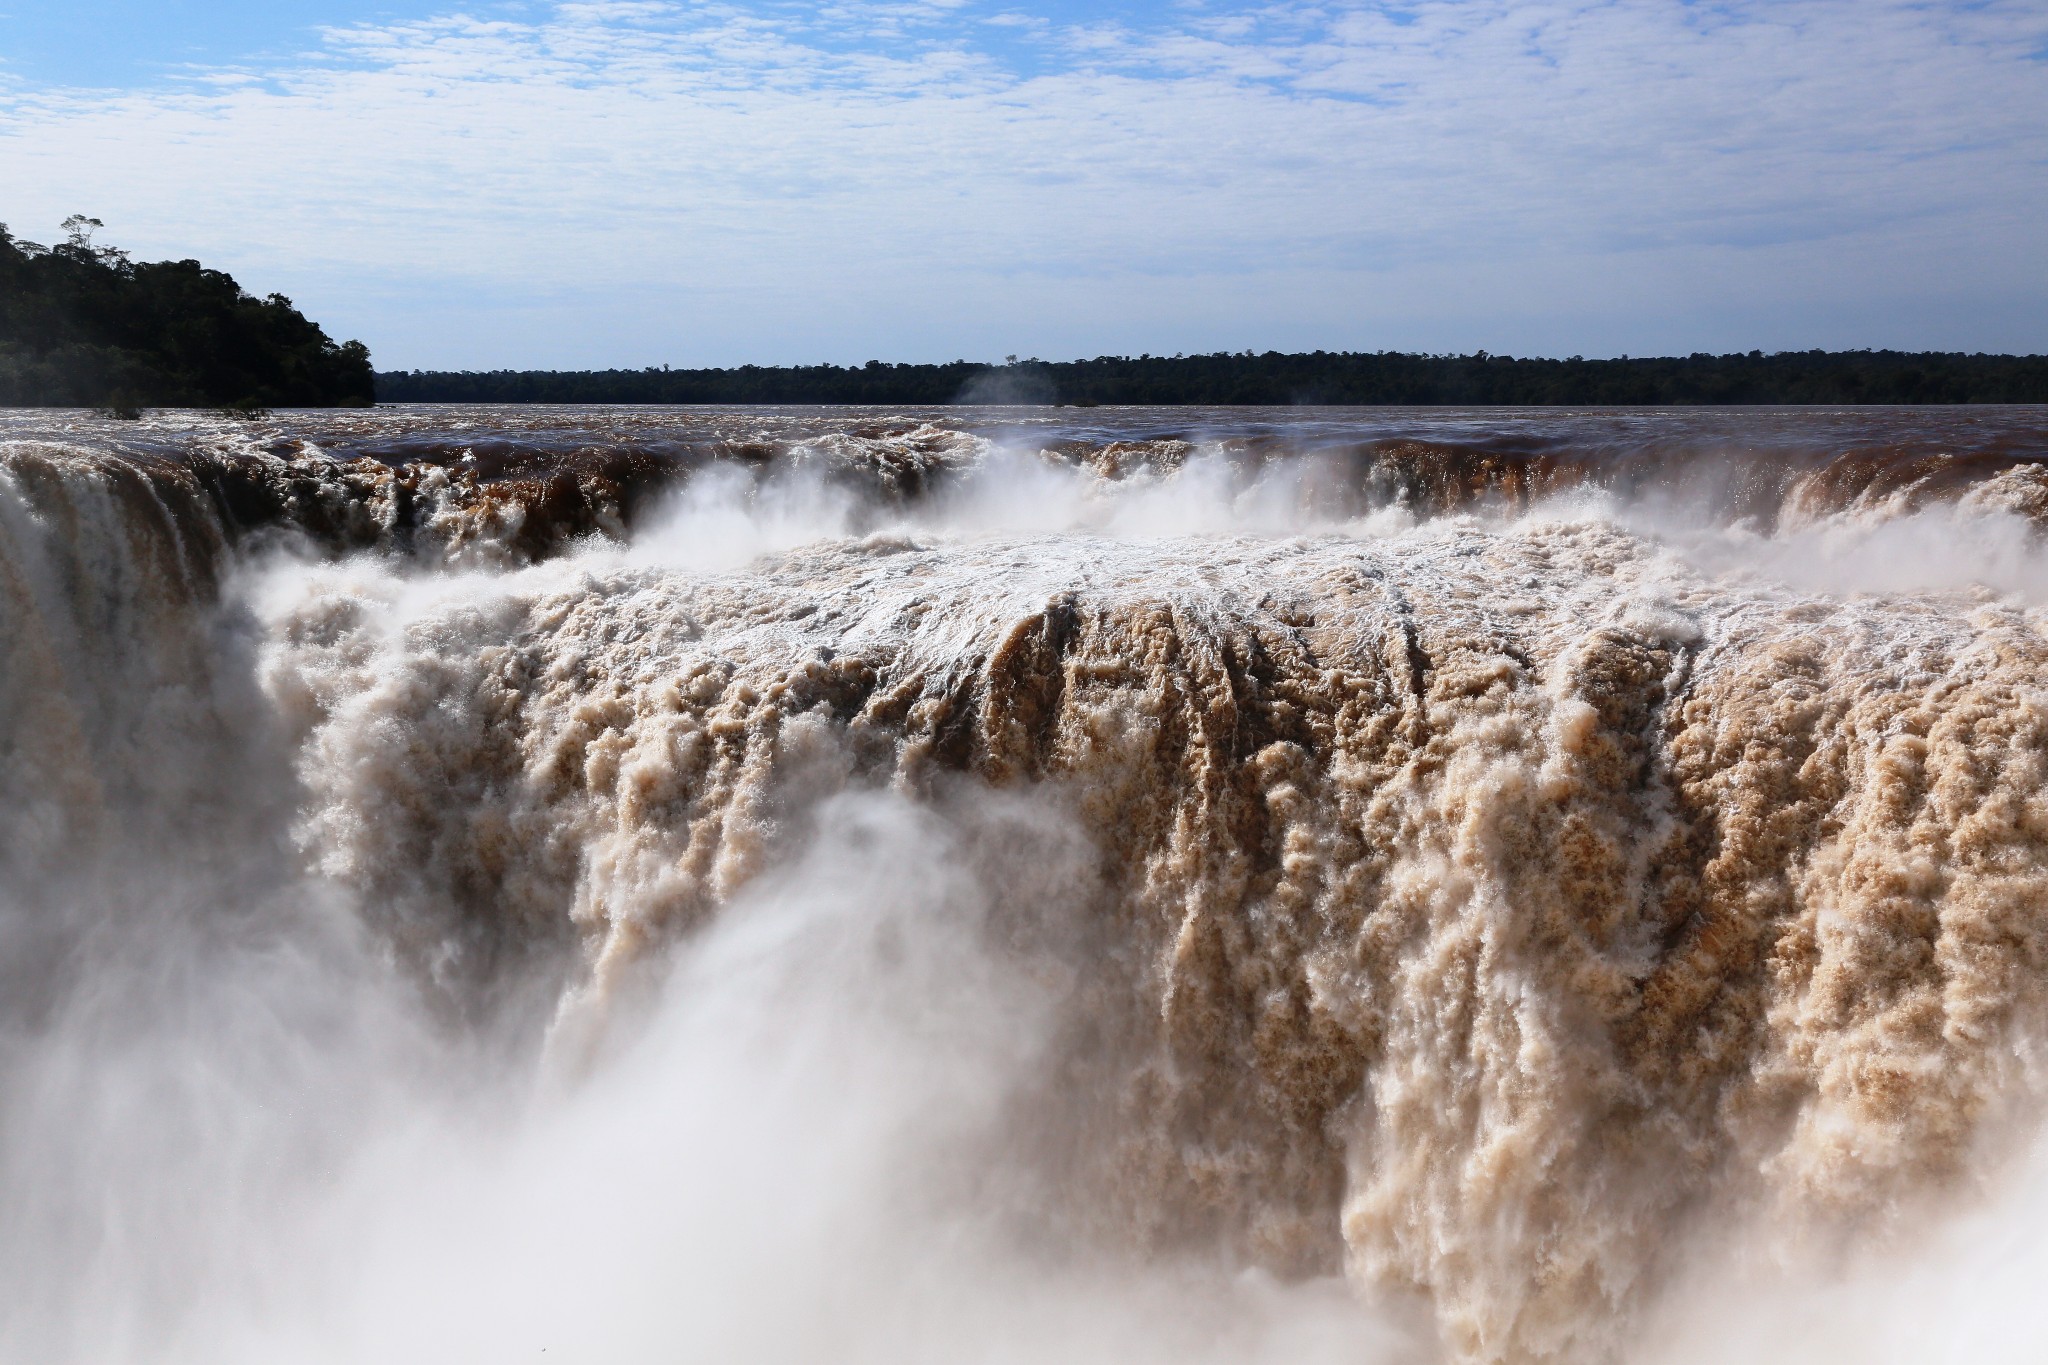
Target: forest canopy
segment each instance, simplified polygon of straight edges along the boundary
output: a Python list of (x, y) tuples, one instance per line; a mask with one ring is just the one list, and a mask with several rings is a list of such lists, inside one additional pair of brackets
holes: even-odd
[(377, 375), (377, 398), (387, 402), (723, 404), (908, 404), (1036, 402), (1187, 405), (1268, 404), (1618, 406), (1989, 403), (2048, 402), (2048, 357), (1878, 351), (1765, 353), (1587, 360), (1389, 353), (1270, 353), (1107, 357), (1069, 362), (1014, 361), (998, 367), (963, 361), (928, 365), (888, 364), (583, 371), (393, 372)]
[(337, 344), (280, 294), (254, 298), (228, 274), (191, 261), (134, 262), (125, 252), (92, 244), (95, 220), (77, 216), (65, 222), (66, 241), (50, 247), (16, 238), (0, 224), (0, 406), (92, 406), (122, 409), (162, 406), (240, 407), (366, 405), (374, 398), (369, 350), (357, 341)]

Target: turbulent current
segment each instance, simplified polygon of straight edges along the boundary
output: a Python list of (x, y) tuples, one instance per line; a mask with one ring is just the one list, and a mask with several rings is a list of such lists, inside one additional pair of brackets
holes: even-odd
[(2048, 1340), (2033, 1288), (2047, 1269), (2048, 813), (2048, 410), (1471, 413), (1215, 410), (814, 411), (407, 408), (246, 421), (0, 414), (0, 1357), (10, 1361), (1632, 1361), (2038, 1359)]

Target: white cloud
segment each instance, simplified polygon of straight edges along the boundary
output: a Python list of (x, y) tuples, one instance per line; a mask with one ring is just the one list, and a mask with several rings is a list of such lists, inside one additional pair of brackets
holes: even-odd
[(394, 363), (640, 363), (1311, 345), (1583, 351), (1858, 343), (2048, 348), (2048, 65), (2048, 21), (2034, 3), (1608, 0), (1598, 4), (1500, 0), (1194, 11), (1178, 26), (1059, 29), (1032, 50), (1064, 55), (1023, 75), (985, 42), (1007, 9), (912, 1), (804, 10), (721, 4), (577, 3), (525, 22), (460, 17), (330, 32), (323, 53), (257, 81), (123, 92), (0, 90), (0, 178), (16, 231), (87, 210), (135, 248), (222, 259), (260, 288), (281, 287)]

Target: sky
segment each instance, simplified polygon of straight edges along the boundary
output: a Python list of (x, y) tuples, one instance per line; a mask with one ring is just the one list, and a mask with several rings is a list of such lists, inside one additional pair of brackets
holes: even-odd
[(1103, 4), (904, 0), (813, 5), (676, 1), (0, 0), (0, 218), (19, 236), (50, 242), (72, 212), (104, 219), (101, 239), (147, 259), (195, 256), (260, 293), (283, 292), (337, 336), (369, 343), (379, 368), (562, 368), (1320, 349), (1594, 356), (1817, 347), (2048, 352), (2048, 5), (2038, 0), (1355, 0)]

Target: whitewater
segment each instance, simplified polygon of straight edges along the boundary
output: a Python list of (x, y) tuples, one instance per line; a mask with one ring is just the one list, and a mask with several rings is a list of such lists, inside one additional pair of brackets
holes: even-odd
[(2037, 408), (1622, 412), (1071, 409), (414, 409), (229, 417), (0, 412), (0, 1359), (41, 1362), (746, 1361), (1611, 1362), (2038, 1360), (2048, 1339), (2033, 1293), (2048, 1262), (2048, 412)]

